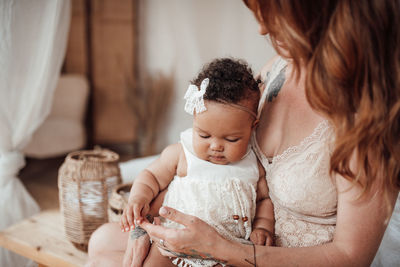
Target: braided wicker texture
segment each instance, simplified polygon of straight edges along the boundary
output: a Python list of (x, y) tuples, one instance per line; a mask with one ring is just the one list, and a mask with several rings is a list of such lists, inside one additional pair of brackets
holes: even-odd
[(78, 249), (86, 251), (90, 235), (101, 225), (108, 222), (108, 201), (111, 195), (113, 188), (122, 182), (118, 163), (119, 157), (117, 153), (104, 149), (97, 149), (95, 150), (85, 150), (73, 152), (68, 154), (58, 173), (58, 181), (60, 208), (62, 214), (65, 232), (67, 237)]
[(122, 215), (124, 209), (128, 202), (129, 197), (129, 193), (131, 189), (132, 185), (132, 183), (128, 183), (126, 184), (122, 184), (117, 186), (113, 188), (112, 194), (109, 200), (108, 212), (109, 222), (119, 222)]

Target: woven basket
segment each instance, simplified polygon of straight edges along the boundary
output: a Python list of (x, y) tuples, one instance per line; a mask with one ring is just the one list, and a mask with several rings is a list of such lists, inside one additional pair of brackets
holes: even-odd
[(108, 200), (114, 187), (122, 182), (118, 163), (119, 155), (109, 150), (100, 149), (94, 150), (86, 150), (73, 152), (68, 154), (58, 173), (58, 182), (60, 206), (63, 219), (65, 232), (68, 239), (80, 250), (87, 251), (88, 242), (91, 234), (101, 225), (108, 222), (108, 212), (107, 214)]
[(129, 195), (132, 185), (132, 183), (128, 183), (126, 184), (122, 184), (117, 186), (113, 188), (112, 194), (109, 200), (108, 212), (109, 222), (119, 222), (124, 209), (128, 202)]

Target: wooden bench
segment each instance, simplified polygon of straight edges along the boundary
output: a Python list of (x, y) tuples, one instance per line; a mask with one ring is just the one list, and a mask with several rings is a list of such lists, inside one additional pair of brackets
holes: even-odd
[(47, 210), (42, 212), (11, 226), (0, 232), (0, 246), (32, 260), (36, 262), (41, 266), (71, 267), (84, 266), (87, 259), (87, 253), (81, 251), (74, 247), (72, 243), (65, 237), (61, 214), (58, 209), (54, 210)]

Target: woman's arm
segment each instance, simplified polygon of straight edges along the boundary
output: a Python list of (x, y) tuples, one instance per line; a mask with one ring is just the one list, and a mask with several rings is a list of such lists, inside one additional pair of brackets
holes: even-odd
[[(322, 266), (367, 266), (371, 263), (378, 248), (385, 229), (387, 225), (388, 217), (392, 211), (398, 192), (389, 192), (389, 199), (384, 199), (383, 194), (376, 190), (369, 194), (363, 200), (356, 200), (362, 190), (359, 186), (352, 184), (343, 178), (338, 176), (337, 180), (338, 196), (338, 206), (337, 223), (334, 240), (326, 244), (312, 247), (294, 248), (288, 248), (261, 246), (255, 246), (257, 266)], [(215, 259), (227, 264), (237, 266), (254, 266), (253, 247), (224, 239), (210, 226), (196, 217), (183, 214), (173, 209), (164, 207), (159, 210), (161, 216), (185, 225), (185, 229), (168, 229), (158, 225), (154, 225), (143, 221), (142, 226), (154, 240), (164, 239), (165, 249), (174, 253), (179, 253), (183, 256)]]

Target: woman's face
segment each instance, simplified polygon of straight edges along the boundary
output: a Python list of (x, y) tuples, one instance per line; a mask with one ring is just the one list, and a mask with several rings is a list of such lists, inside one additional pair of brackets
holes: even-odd
[(207, 110), (194, 116), (193, 125), (193, 146), (195, 154), (202, 159), (217, 164), (223, 165), (239, 161), (245, 155), (247, 151), (252, 129), (253, 121), (252, 117), (246, 112), (237, 108), (224, 104), (213, 101), (206, 101)]
[(256, 0), (244, 0), (244, 1), (246, 5), (253, 13), (259, 25), (259, 31), (260, 35), (266, 35), (269, 33), (263, 21), (262, 14), (261, 16), (261, 11), (259, 8)]
[[(257, 0), (244, 0), (244, 1), (247, 6), (253, 13), (258, 23), (259, 27), (259, 34), (264, 36), (269, 34), (270, 33), (266, 25), (265, 25), (261, 11), (258, 5)], [(289, 54), (287, 49), (284, 43), (279, 37), (280, 36), (274, 36), (277, 46), (276, 48), (278, 53), (285, 56), (285, 57), (289, 57), (288, 54)]]

